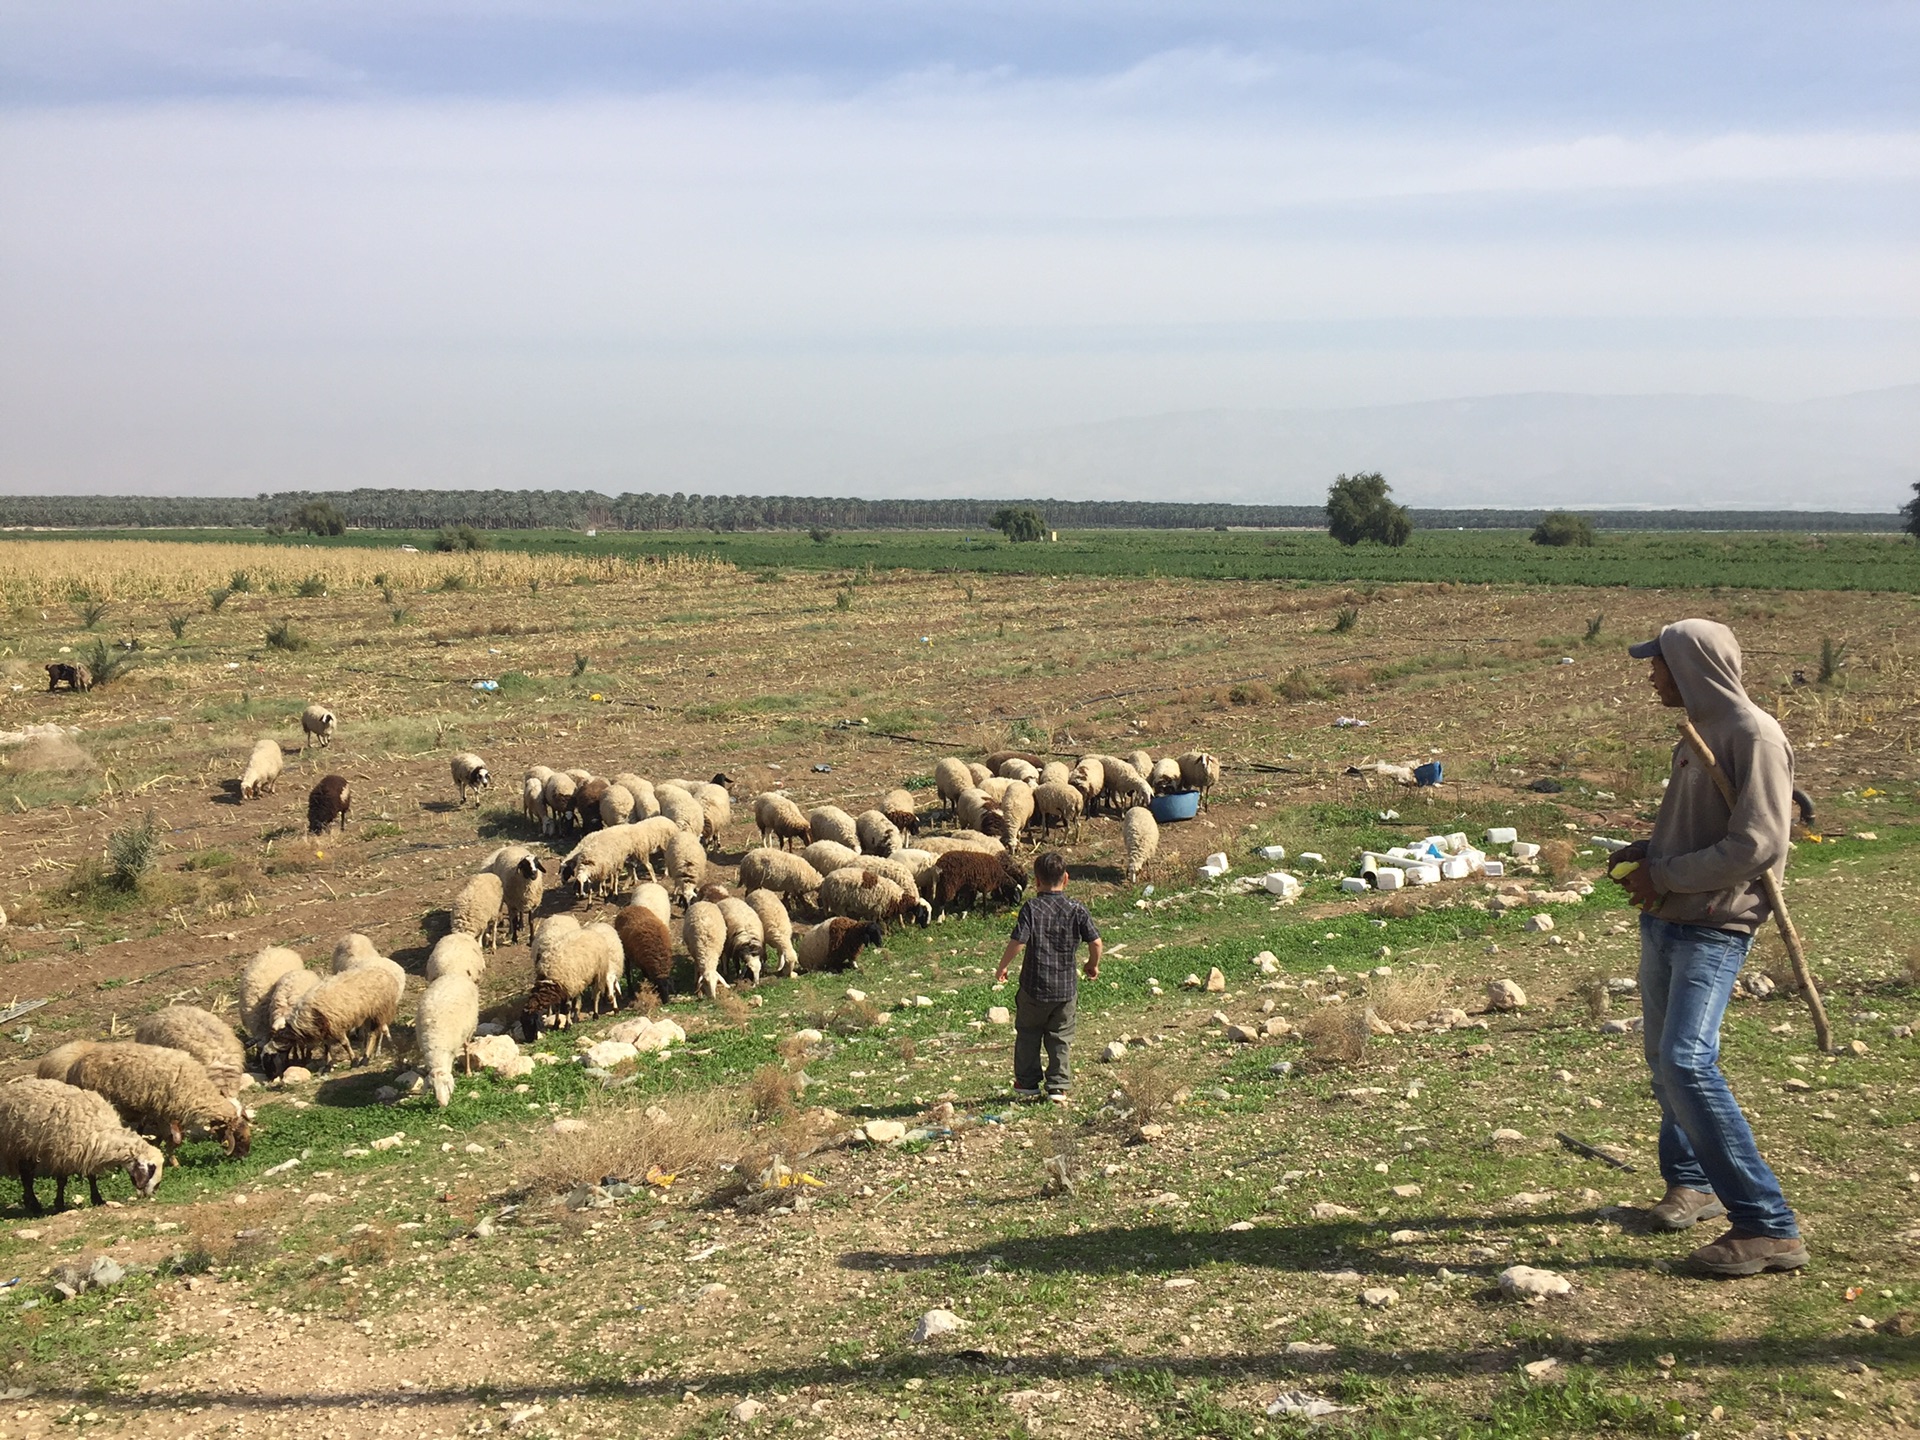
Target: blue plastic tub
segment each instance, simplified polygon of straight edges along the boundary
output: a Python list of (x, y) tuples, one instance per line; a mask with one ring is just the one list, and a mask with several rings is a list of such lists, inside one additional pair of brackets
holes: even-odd
[(1162, 823), (1193, 819), (1197, 813), (1199, 798), (1199, 791), (1186, 791), (1154, 796), (1149, 805), (1150, 812), (1156, 821)]
[(1420, 786), (1436, 786), (1441, 784), (1443, 779), (1443, 766), (1441, 762), (1435, 761), (1415, 767), (1413, 773), (1416, 784)]

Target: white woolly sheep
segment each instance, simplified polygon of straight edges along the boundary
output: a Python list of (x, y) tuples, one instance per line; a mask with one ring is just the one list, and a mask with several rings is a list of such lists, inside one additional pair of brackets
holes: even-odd
[(356, 968), (325, 977), (302, 997), (283, 1026), (275, 1033), (265, 1060), (270, 1077), (277, 1074), (276, 1065), (283, 1069), (286, 1057), (296, 1053), (312, 1057), (317, 1052), (322, 1065), (330, 1065), (335, 1047), (345, 1046), (349, 1065), (354, 1064), (353, 1045), (355, 1035), (365, 1034), (364, 1059), (369, 1061), (385, 1042), (398, 1005), (390, 976), (377, 968)]
[(690, 902), (704, 884), (707, 867), (706, 856), (697, 834), (689, 832), (676, 835), (667, 844), (666, 869), (671, 893), (680, 898), (683, 904)]
[(727, 927), (720, 905), (699, 899), (688, 906), (682, 922), (682, 943), (693, 962), (696, 975), (696, 994), (715, 999), (726, 983), (719, 973), (727, 942)]
[(797, 907), (803, 910), (817, 910), (818, 892), (823, 876), (800, 856), (781, 850), (758, 848), (744, 856), (739, 867), (739, 883), (748, 890), (764, 888), (779, 894), (790, 908)]
[(138, 1043), (180, 1050), (199, 1060), (216, 1089), (229, 1100), (238, 1095), (246, 1082), (244, 1044), (230, 1025), (202, 1008), (172, 1004), (141, 1019), (133, 1035)]
[(1093, 813), (1105, 787), (1105, 769), (1098, 756), (1087, 755), (1081, 757), (1074, 767), (1068, 784), (1082, 795), (1084, 813)]
[(464, 805), (470, 791), (476, 791), (491, 788), (490, 772), (483, 758), (471, 752), (462, 752), (452, 756), (450, 764), (452, 778), (457, 790), (460, 804)]
[(860, 846), (857, 828), (852, 816), (842, 809), (829, 805), (815, 808), (808, 813), (809, 831), (814, 841), (830, 840), (858, 851)]
[(518, 942), (523, 928), (531, 924), (531, 917), (543, 901), (546, 876), (540, 860), (527, 846), (511, 845), (495, 850), (486, 861), (482, 869), (499, 877), (503, 891), (503, 901), (512, 940)]
[(754, 820), (760, 833), (762, 845), (772, 845), (777, 841), (783, 850), (794, 840), (805, 846), (811, 838), (807, 815), (787, 796), (775, 790), (757, 795), (753, 802)]
[[(636, 849), (648, 839), (641, 831), (653, 821), (602, 828), (583, 837), (561, 861), (560, 876), (562, 883), (572, 884), (582, 896), (602, 895), (615, 888), (624, 880), (637, 858)], [(650, 859), (646, 866), (652, 874)]]
[(523, 1009), (523, 1024), (535, 1035), (556, 1019), (563, 1022), (579, 1015), (584, 999), (591, 997), (597, 1015), (605, 999), (617, 1003), (619, 980), (624, 971), (625, 953), (616, 931), (609, 925), (597, 923), (564, 931), (543, 929), (536, 952), (534, 984)]
[(1149, 753), (1144, 750), (1136, 749), (1126, 757), (1129, 765), (1144, 779), (1149, 779), (1154, 763)]
[(884, 929), (878, 922), (835, 916), (797, 933), (795, 941), (799, 973), (841, 972), (854, 967), (859, 952), (863, 947), (884, 948)]
[(316, 702), (306, 706), (300, 719), (304, 736), (315, 741), (322, 749), (331, 745), (336, 729), (336, 716), (331, 710)]
[(399, 964), (388, 957), (378, 954), (364, 936), (350, 936), (346, 939), (362, 941), (364, 945), (348, 948), (346, 940), (336, 947), (333, 968), (335, 974), (357, 969), (370, 969), (386, 975), (393, 985), (396, 1009), (404, 999), (407, 983), (407, 974)]
[(893, 920), (926, 924), (930, 918), (930, 906), (888, 877), (873, 871), (848, 867), (824, 877), (820, 889), (820, 906), (828, 913), (858, 920), (882, 922)]
[(1201, 792), (1202, 803), (1205, 803), (1206, 792), (1218, 783), (1222, 773), (1220, 763), (1216, 757), (1205, 751), (1188, 751), (1178, 757), (1183, 788)]
[(600, 797), (598, 809), (599, 820), (603, 828), (630, 823), (634, 816), (635, 797), (628, 788), (617, 782), (610, 782)]
[(265, 1034), (257, 1040), (263, 1054), (273, 1035), (283, 1028), (299, 1004), (320, 982), (321, 976), (303, 966), (282, 975), (276, 982), (267, 999), (264, 1016)]
[(238, 1103), (218, 1090), (199, 1061), (183, 1050), (135, 1043), (100, 1044), (73, 1065), (68, 1083), (103, 1094), (130, 1128), (155, 1136), (171, 1160), (189, 1128), (203, 1127), (213, 1134), (232, 1157), (243, 1158), (250, 1148), (250, 1126)]
[(556, 772), (550, 767), (536, 764), (527, 768), (523, 773), (525, 779), (536, 779), (542, 784)]
[(450, 908), (450, 926), (453, 931), (473, 935), (483, 943), (497, 945), (499, 928), (504, 902), (504, 888), (498, 875), (484, 871), (470, 877), (455, 898)]
[(547, 833), (547, 812), (545, 802), (545, 780), (529, 774), (523, 781), (522, 800), (522, 814), (528, 821), (540, 825), (542, 834)]
[(997, 770), (997, 776), (1016, 780), (1031, 786), (1038, 783), (1041, 771), (1031, 763), (1021, 757), (1010, 757), (1001, 762)]
[(64, 1043), (41, 1057), (36, 1066), (37, 1078), (67, 1081), (74, 1066), (82, 1056), (88, 1053), (103, 1042), (83, 1039)]
[(661, 813), (656, 791), (651, 782), (638, 776), (624, 774), (614, 778), (635, 797), (634, 820), (657, 817)]
[(912, 792), (901, 787), (885, 793), (878, 807), (903, 835), (918, 834), (918, 811), (917, 802)]
[(664, 923), (671, 924), (671, 897), (665, 888), (657, 883), (649, 881), (640, 883), (628, 896), (625, 903), (629, 906), (639, 906), (652, 912)]
[(275, 983), (288, 972), (304, 968), (302, 956), (287, 947), (269, 946), (258, 952), (243, 969), (237, 986), (236, 997), (241, 1026), (251, 1040), (261, 1043), (272, 1033), (268, 1024), (267, 1002)]
[(1064, 761), (1052, 760), (1042, 767), (1036, 785), (1053, 783), (1063, 785), (1070, 784), (1071, 768)]
[(1060, 785), (1044, 783), (1034, 790), (1034, 817), (1043, 831), (1057, 824), (1066, 828), (1071, 836), (1077, 835), (1085, 800), (1082, 790), (1073, 785)]
[(1126, 811), (1122, 823), (1123, 839), (1126, 857), (1126, 879), (1129, 884), (1135, 883), (1144, 875), (1148, 874), (1158, 853), (1159, 831), (1157, 823), (1147, 807), (1136, 805)]
[(798, 852), (799, 856), (823, 875), (852, 862), (860, 854), (859, 850), (832, 840), (816, 840)]
[(947, 835), (922, 837), (916, 849), (936, 855), (959, 849), (969, 850), (991, 854), (1002, 853), (1006, 848), (1001, 840), (973, 831), (965, 831)]
[(982, 762), (967, 762), (969, 773), (975, 786), (984, 786), (986, 782), (994, 778), (994, 771)]
[(124, 1125), (113, 1104), (101, 1094), (53, 1079), (27, 1079), (0, 1086), (0, 1172), (21, 1179), (25, 1210), (36, 1217), (46, 1213), (35, 1190), (38, 1176), (51, 1175), (56, 1181), (55, 1209), (65, 1209), (68, 1177), (86, 1177), (93, 1204), (103, 1204), (97, 1179), (108, 1171), (124, 1167), (137, 1194), (151, 1199), (166, 1165), (159, 1150)]
[(488, 966), (484, 947), (473, 936), (460, 932), (453, 932), (441, 938), (431, 950), (424, 975), (429, 985), (446, 975), (458, 974), (477, 982)]
[(456, 1054), (464, 1060), (466, 1073), (471, 1073), (472, 1063), (467, 1047), (478, 1024), (479, 993), (474, 981), (463, 975), (448, 973), (431, 982), (417, 1004), (415, 1022), (415, 1046), (420, 1066), (426, 1073), (438, 1107), (445, 1108), (451, 1101), (454, 1086), (453, 1065)]
[(971, 786), (959, 792), (953, 802), (953, 816), (955, 825), (960, 828), (978, 830), (982, 829), (982, 822), (993, 803), (992, 798), (983, 788)]
[(1034, 790), (1023, 783), (1011, 786), (1002, 798), (1000, 805), (1000, 816), (1007, 832), (1005, 838), (1007, 846), (1011, 849), (1016, 849), (1020, 846), (1023, 834), (1031, 820), (1035, 809)]
[(966, 761), (953, 757), (944, 757), (936, 762), (934, 776), (936, 793), (941, 801), (950, 807), (962, 790), (972, 787), (977, 783)]
[(709, 781), (696, 783), (689, 787), (691, 796), (702, 808), (706, 821), (702, 837), (710, 843), (717, 842), (721, 832), (731, 821), (731, 796), (724, 786)]
[(1105, 782), (1101, 798), (1109, 810), (1117, 814), (1134, 805), (1147, 804), (1153, 797), (1153, 791), (1146, 779), (1132, 767), (1129, 762), (1118, 757), (1102, 756), (1101, 761), (1105, 771)]
[(899, 849), (889, 858), (907, 869), (913, 876), (916, 887), (923, 894), (930, 893), (937, 870), (938, 853), (917, 847)]
[(755, 985), (761, 977), (766, 941), (764, 927), (756, 909), (745, 900), (730, 896), (718, 901), (726, 932), (724, 959), (734, 965), (745, 968)]
[(336, 944), (333, 950), (330, 969), (333, 974), (352, 967), (355, 961), (378, 955), (378, 950), (368, 935), (358, 932), (347, 932)]
[(860, 850), (864, 853), (882, 856), (889, 855), (903, 844), (900, 830), (881, 809), (869, 809), (855, 818), (856, 833)]
[(777, 957), (776, 973), (786, 977), (795, 974), (798, 961), (794, 943), (793, 928), (789, 912), (779, 896), (771, 890), (757, 889), (748, 892), (744, 900), (755, 912), (761, 923), (765, 951)]
[(1156, 793), (1163, 794), (1179, 791), (1182, 785), (1179, 761), (1173, 757), (1165, 757), (1154, 762), (1147, 774), (1149, 783)]
[(912, 867), (894, 857), (860, 855), (839, 869), (853, 869), (881, 875), (887, 878), (902, 889), (910, 900), (917, 901), (920, 897), (918, 883)]
[(254, 745), (239, 783), (240, 795), (243, 800), (254, 799), (273, 792), (284, 767), (284, 755), (277, 741), (270, 738), (260, 738)]
[(660, 809), (661, 816), (669, 818), (683, 830), (697, 839), (704, 836), (707, 826), (707, 812), (693, 796), (682, 788), (667, 783), (655, 786), (655, 797)]
[(554, 834), (563, 824), (571, 827), (574, 815), (573, 802), (578, 786), (570, 773), (558, 772), (549, 776), (544, 783), (542, 793), (543, 816), (542, 821), (542, 834)]

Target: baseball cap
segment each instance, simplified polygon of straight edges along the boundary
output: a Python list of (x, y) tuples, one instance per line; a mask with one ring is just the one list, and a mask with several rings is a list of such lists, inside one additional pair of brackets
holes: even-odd
[(1648, 659), (1662, 657), (1662, 652), (1660, 638), (1656, 634), (1655, 638), (1628, 646), (1628, 653), (1633, 659)]

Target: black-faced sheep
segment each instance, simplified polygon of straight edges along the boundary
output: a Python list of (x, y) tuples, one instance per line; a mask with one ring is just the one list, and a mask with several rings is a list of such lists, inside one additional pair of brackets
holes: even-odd
[(1182, 788), (1180, 763), (1175, 757), (1165, 757), (1154, 762), (1147, 774), (1149, 784), (1157, 794), (1166, 794), (1178, 791)]
[(322, 778), (311, 790), (308, 801), (308, 825), (310, 834), (321, 835), (336, 823), (343, 834), (351, 806), (351, 794), (349, 782), (345, 776), (333, 774)]
[(84, 663), (55, 661), (45, 666), (49, 681), (48, 688), (50, 694), (64, 683), (73, 692), (87, 692), (92, 688), (93, 679), (90, 669)]
[(806, 814), (787, 795), (771, 791), (756, 796), (753, 802), (754, 820), (760, 834), (762, 845), (771, 845), (777, 842), (783, 850), (796, 842), (803, 846), (812, 839)]
[(865, 947), (884, 948), (884, 931), (878, 922), (856, 920), (845, 917), (832, 917), (797, 934), (795, 941), (799, 973), (829, 972), (836, 973), (855, 968), (859, 952)]
[(304, 708), (301, 718), (301, 723), (304, 737), (316, 742), (322, 749), (331, 745), (336, 728), (336, 715), (330, 710), (319, 703), (311, 703)]
[(798, 959), (794, 944), (792, 923), (788, 910), (778, 895), (771, 890), (757, 889), (748, 892), (745, 899), (761, 920), (765, 951), (778, 958), (774, 968), (779, 975), (790, 976), (795, 972)]
[(264, 1042), (272, 1032), (268, 1022), (268, 1001), (275, 984), (288, 972), (305, 968), (299, 953), (285, 947), (269, 946), (258, 952), (243, 969), (235, 993), (241, 1025), (247, 1036), (257, 1044)]
[(240, 781), (240, 795), (243, 800), (254, 799), (273, 792), (284, 766), (284, 755), (277, 741), (270, 738), (261, 738), (253, 747)]
[(246, 1082), (244, 1044), (230, 1025), (204, 1009), (173, 1004), (145, 1017), (137, 1025), (133, 1036), (138, 1043), (180, 1050), (201, 1062), (216, 1089), (230, 1100), (238, 1095)]
[(596, 776), (576, 789), (573, 803), (577, 823), (583, 831), (597, 829), (602, 825), (601, 802), (611, 787), (611, 781)]
[(918, 834), (919, 822), (916, 801), (911, 791), (902, 788), (889, 791), (881, 800), (879, 809), (903, 836)]
[(490, 788), (491, 784), (490, 772), (483, 758), (471, 752), (462, 752), (452, 756), (450, 764), (452, 778), (457, 790), (459, 804), (464, 805), (469, 793)]
[(20, 1179), (26, 1211), (35, 1217), (45, 1213), (36, 1191), (36, 1177), (47, 1174), (56, 1180), (55, 1209), (65, 1209), (68, 1177), (85, 1176), (91, 1199), (96, 1206), (103, 1203), (97, 1178), (110, 1170), (124, 1168), (137, 1194), (151, 1198), (166, 1164), (160, 1151), (124, 1125), (112, 1102), (99, 1093), (50, 1079), (27, 1079), (0, 1086), (0, 1172)]
[(497, 945), (504, 900), (504, 887), (499, 876), (489, 871), (483, 871), (470, 877), (456, 896), (450, 908), (450, 928), (453, 932), (471, 935), (485, 944)]
[(1027, 871), (1008, 855), (988, 855), (975, 852), (955, 851), (938, 857), (931, 904), (941, 913), (965, 912), (984, 902), (1007, 906), (1018, 904), (1028, 880)]
[(1137, 805), (1126, 811), (1122, 824), (1123, 839), (1126, 857), (1126, 883), (1133, 884), (1150, 872), (1159, 848), (1159, 828), (1150, 810), (1143, 805)]
[(595, 1015), (608, 1003), (616, 1006), (625, 967), (625, 949), (614, 927), (596, 922), (567, 931), (563, 929), (544, 930), (536, 954), (533, 988), (523, 1012), (523, 1026), (534, 1035), (556, 1020), (578, 1016), (586, 999), (591, 998)]
[(431, 1085), (438, 1107), (445, 1108), (451, 1101), (454, 1086), (453, 1064), (456, 1054), (464, 1060), (467, 1073), (471, 1072), (471, 1057), (466, 1048), (478, 1024), (479, 994), (474, 982), (461, 974), (446, 974), (431, 983), (421, 997), (416, 1010), (415, 1037), (417, 1055)]
[(377, 969), (358, 968), (325, 977), (301, 998), (286, 1021), (275, 1034), (263, 1057), (263, 1067), (271, 1079), (284, 1071), (291, 1055), (317, 1056), (323, 1065), (331, 1065), (334, 1049), (345, 1047), (349, 1066), (354, 1062), (354, 1036), (365, 1035), (364, 1059), (370, 1061), (386, 1039), (397, 1009), (397, 998), (389, 975)]
[(136, 1043), (100, 1044), (72, 1066), (69, 1083), (104, 1095), (131, 1128), (155, 1136), (171, 1160), (189, 1127), (200, 1126), (212, 1133), (231, 1157), (242, 1158), (250, 1151), (250, 1125), (236, 1102), (218, 1091), (200, 1061), (180, 1050)]
[(632, 904), (615, 913), (612, 925), (621, 943), (625, 959), (625, 982), (629, 995), (638, 994), (641, 984), (651, 985), (662, 1002), (670, 1001), (674, 993), (672, 977), (672, 936), (667, 920), (647, 906)]
[(523, 927), (530, 925), (532, 916), (543, 900), (546, 875), (539, 859), (528, 847), (513, 845), (500, 848), (489, 856), (482, 868), (500, 878), (503, 889), (503, 903), (509, 924), (511, 941), (518, 942)]
[(710, 845), (717, 842), (721, 832), (731, 821), (731, 795), (724, 785), (713, 782), (697, 782), (688, 788), (693, 799), (701, 806), (705, 816), (703, 840)]

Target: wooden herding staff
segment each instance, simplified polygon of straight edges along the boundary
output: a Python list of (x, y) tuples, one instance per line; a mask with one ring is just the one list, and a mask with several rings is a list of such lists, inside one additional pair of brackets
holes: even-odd
[[(1760, 881), (1774, 917), (1778, 924), (1795, 976), (1810, 1009), (1818, 1047), (1824, 1053), (1832, 1050), (1832, 1032), (1821, 997), (1807, 963), (1799, 935), (1793, 923), (1782, 890), (1770, 866), (1761, 874)], [(1708, 771), (1731, 811), (1737, 805), (1737, 794), (1731, 781), (1689, 717), (1678, 722), (1682, 737)]]

